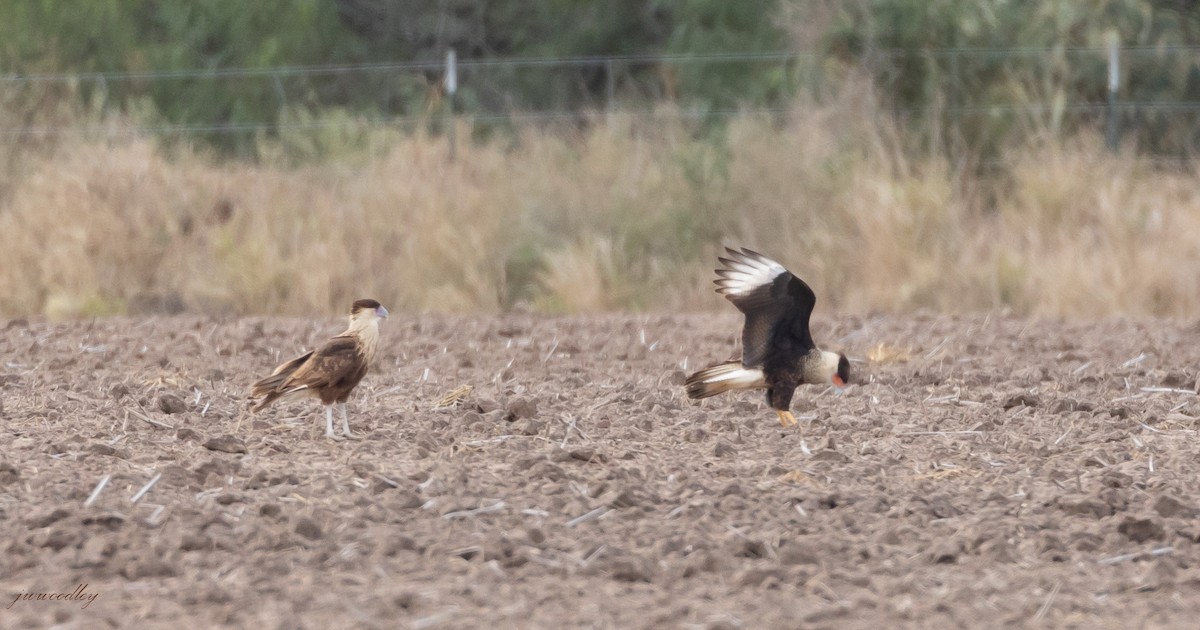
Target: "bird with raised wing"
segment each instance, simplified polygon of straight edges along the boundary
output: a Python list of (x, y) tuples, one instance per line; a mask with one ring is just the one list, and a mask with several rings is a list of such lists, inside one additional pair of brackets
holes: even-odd
[(767, 400), (784, 427), (798, 424), (790, 408), (795, 389), (802, 384), (824, 384), (844, 388), (850, 381), (850, 363), (844, 355), (819, 349), (812, 339), (809, 324), (815, 301), (815, 294), (809, 286), (778, 263), (752, 250), (726, 248), (728, 257), (718, 257), (723, 267), (716, 270), (716, 291), (726, 297), (746, 317), (742, 333), (742, 357), (700, 370), (687, 378), (685, 385), (688, 396), (693, 399), (702, 399), (731, 390), (750, 389), (766, 389)]
[(342, 439), (334, 434), (332, 409), (335, 402), (340, 407), (343, 437), (354, 437), (350, 430), (345, 404), (353, 390), (366, 374), (378, 348), (379, 338), (379, 322), (388, 317), (388, 310), (374, 299), (359, 299), (352, 304), (349, 325), (346, 331), (330, 339), (318, 348), (280, 365), (267, 377), (252, 384), (251, 397), (262, 399), (252, 410), (258, 412), (277, 401), (308, 397), (319, 398), (326, 408), (326, 437), (333, 439)]

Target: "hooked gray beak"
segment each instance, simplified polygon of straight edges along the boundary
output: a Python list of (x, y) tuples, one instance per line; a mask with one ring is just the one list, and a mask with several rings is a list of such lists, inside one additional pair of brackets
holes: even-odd
[(377, 316), (381, 319), (386, 319), (389, 315), (389, 313), (385, 306), (380, 305), (376, 310)]

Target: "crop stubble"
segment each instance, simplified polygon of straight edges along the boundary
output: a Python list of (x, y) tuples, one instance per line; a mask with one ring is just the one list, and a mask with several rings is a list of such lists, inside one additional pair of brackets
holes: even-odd
[[(351, 399), (350, 424), (364, 439), (336, 444), (319, 436), (319, 404), (297, 402), (252, 417), (245, 412), (245, 387), (278, 362), (340, 330), (336, 321), (175, 317), (60, 323), (10, 321), (0, 335), (0, 607), (2, 626), (168, 627), (188, 623), (270, 627), (469, 627), (473, 626), (738, 627), (1004, 626), (1036, 621), (1092, 627), (1165, 626), (1192, 622), (1200, 612), (1200, 477), (1195, 366), (1200, 365), (1200, 324), (1170, 320), (1059, 320), (1002, 316), (851, 316), (814, 322), (816, 339), (851, 356), (860, 382), (839, 395), (819, 387), (801, 388), (793, 406), (806, 434), (781, 429), (757, 392), (725, 396), (698, 405), (683, 398), (683, 373), (736, 354), (737, 318), (731, 315), (620, 315), (556, 318), (516, 314), (498, 317), (396, 316), (384, 324), (380, 363)], [(100, 595), (86, 610), (71, 602), (12, 601), (20, 592), (71, 592), (81, 582)]]

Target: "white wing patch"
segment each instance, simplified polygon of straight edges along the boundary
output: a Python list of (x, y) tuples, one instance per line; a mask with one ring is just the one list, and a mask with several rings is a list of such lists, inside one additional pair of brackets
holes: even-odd
[(736, 251), (726, 248), (730, 258), (719, 258), (726, 266), (715, 271), (720, 278), (716, 281), (718, 293), (736, 296), (745, 295), (756, 289), (771, 283), (786, 270), (781, 264), (749, 250)]
[(744, 369), (735, 363), (720, 366), (699, 372), (695, 375), (704, 385), (726, 384), (730, 388), (749, 388), (765, 386), (764, 374), (761, 369)]

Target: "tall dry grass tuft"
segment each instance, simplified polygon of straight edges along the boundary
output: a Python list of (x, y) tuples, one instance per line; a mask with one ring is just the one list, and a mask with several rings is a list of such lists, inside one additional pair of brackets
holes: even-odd
[(824, 309), (901, 311), (918, 308), (960, 311), (1009, 307), (1028, 314), (1195, 314), (1200, 306), (1200, 194), (1196, 172), (1164, 169), (1132, 154), (1112, 155), (1091, 138), (1014, 147), (999, 170), (988, 176), (910, 147), (863, 91), (826, 106), (800, 105), (782, 120), (740, 116), (731, 121), (721, 142), (705, 138), (668, 111), (651, 119), (598, 119), (583, 130), (518, 129), (515, 135), (460, 145), (452, 162), (444, 139), (420, 133), (355, 133), (344, 142), (370, 144), (366, 151), (343, 147), (324, 163), (294, 166), (280, 144), (265, 146), (260, 164), (222, 163), (184, 146), (165, 151), (149, 140), (68, 143), (25, 155), (0, 185), (0, 314), (66, 317), (188, 309), (201, 312), (306, 314), (339, 311), (354, 297), (372, 295), (398, 311), (499, 311), (521, 304), (551, 312), (675, 308), (722, 308), (709, 280), (721, 244), (750, 246), (778, 259), (814, 285)]
[(1142, 157), (1109, 154), (1098, 139), (1079, 140), (1064, 147), (1051, 145), (1026, 149), (1014, 155), (1008, 196), (999, 201), (995, 221), (1009, 237), (1000, 251), (1008, 258), (1008, 292), (1019, 295), (1025, 310), (1050, 313), (1137, 313), (1195, 315), (1200, 305), (1200, 189), (1194, 165), (1186, 170), (1163, 170)]

